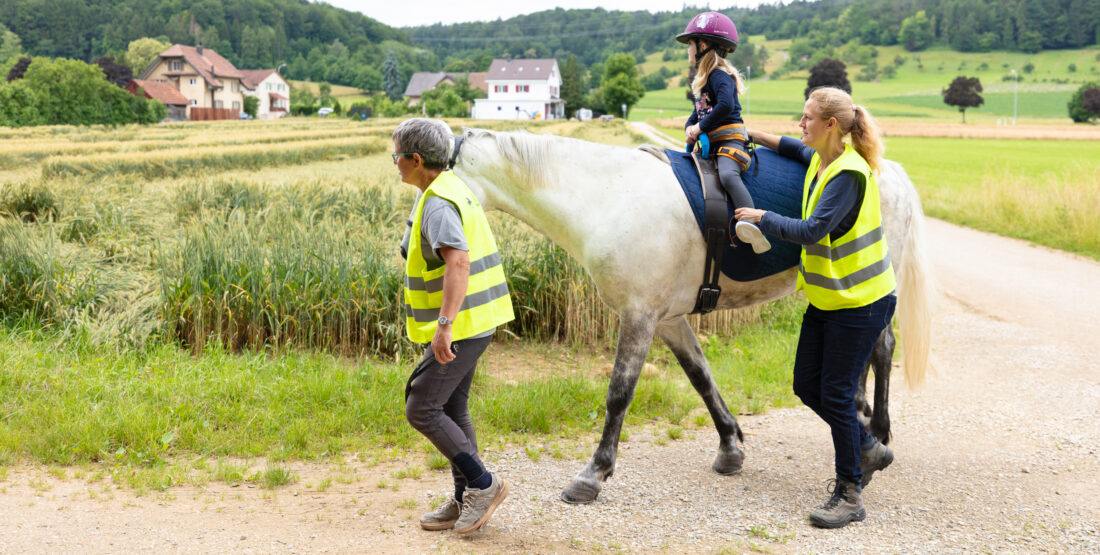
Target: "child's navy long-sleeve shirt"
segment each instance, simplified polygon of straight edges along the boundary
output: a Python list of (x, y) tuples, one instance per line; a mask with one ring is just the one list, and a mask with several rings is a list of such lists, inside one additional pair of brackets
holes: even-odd
[(744, 124), (741, 115), (741, 106), (738, 99), (736, 84), (733, 77), (720, 69), (716, 69), (710, 73), (706, 83), (700, 92), (700, 97), (695, 100), (695, 109), (686, 123), (685, 128), (698, 122), (702, 133), (708, 133), (719, 127), (730, 124)]
[[(845, 170), (830, 180), (812, 214), (806, 219), (789, 218), (773, 212), (765, 212), (759, 224), (760, 229), (765, 233), (786, 241), (804, 245), (815, 244), (828, 234), (834, 240), (842, 236), (850, 230), (858, 217), (865, 190), (864, 177), (858, 172)], [(795, 138), (783, 136), (780, 140), (778, 151), (783, 156), (797, 160), (809, 165), (815, 152), (812, 148), (804, 145)], [(811, 187), (811, 193), (817, 185), (815, 177)]]

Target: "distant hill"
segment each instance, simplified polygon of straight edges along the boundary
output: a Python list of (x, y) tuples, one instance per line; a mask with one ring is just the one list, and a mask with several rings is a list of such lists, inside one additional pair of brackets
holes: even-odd
[[(395, 29), (362, 14), (304, 0), (0, 0), (0, 22), (19, 37), (23, 51), (34, 55), (92, 60), (100, 56), (124, 54), (130, 41), (147, 36), (173, 43), (198, 44), (214, 49), (241, 68), (277, 67), (285, 63), (284, 73), (290, 78), (334, 83), (371, 91), (381, 88), (381, 65), (391, 50), (405, 79), (417, 71), (485, 71), (494, 57), (553, 57), (562, 59), (573, 53), (589, 68), (613, 53), (628, 52), (640, 60), (663, 50), (670, 59), (682, 57), (682, 46), (673, 40), (698, 9), (663, 12), (554, 9), (504, 20)], [(903, 46), (910, 52), (942, 45), (962, 52), (1003, 51), (1037, 52), (1046, 49), (1080, 48), (1100, 42), (1100, 0), (822, 0), (811, 2), (798, 0), (784, 5), (765, 5), (752, 9), (722, 9), (735, 21), (742, 35), (766, 36), (769, 40), (793, 38), (789, 54), (818, 53), (853, 45)]]
[[(742, 35), (766, 35), (768, 39), (801, 39), (805, 48), (816, 49), (844, 46), (854, 40), (864, 45), (887, 46), (901, 44), (913, 52), (939, 44), (964, 52), (1002, 50), (1036, 52), (1045, 49), (1080, 48), (1100, 42), (1100, 3), (1096, 0), (820, 0), (815, 2), (797, 1), (782, 5), (763, 5), (753, 9), (721, 9), (733, 19)], [(630, 52), (640, 59), (653, 52), (680, 47), (673, 39), (700, 9), (653, 13), (595, 10), (565, 10), (560, 8), (503, 20), (405, 28), (413, 44), (432, 50), (445, 65), (459, 69), (484, 71), (493, 57), (555, 57), (560, 59), (574, 53), (583, 64), (592, 65), (617, 52)]]

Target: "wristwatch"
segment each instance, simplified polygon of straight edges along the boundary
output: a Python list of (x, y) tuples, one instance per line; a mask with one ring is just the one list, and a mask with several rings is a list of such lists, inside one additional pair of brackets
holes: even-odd
[(453, 324), (453, 320), (450, 320), (444, 316), (440, 316), (437, 321), (439, 325), (448, 325)]

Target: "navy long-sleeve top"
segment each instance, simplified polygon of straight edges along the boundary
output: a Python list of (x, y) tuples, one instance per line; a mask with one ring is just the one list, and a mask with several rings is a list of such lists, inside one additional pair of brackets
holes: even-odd
[(700, 91), (700, 96), (695, 101), (695, 109), (686, 123), (685, 128), (699, 122), (700, 130), (704, 133), (708, 133), (719, 127), (730, 124), (744, 124), (741, 115), (741, 106), (738, 99), (736, 84), (733, 77), (720, 69), (715, 69), (709, 75), (707, 81)]
[[(845, 170), (826, 183), (827, 186), (809, 218), (805, 219), (789, 218), (773, 212), (765, 212), (759, 224), (760, 229), (765, 233), (786, 241), (808, 246), (818, 242), (828, 234), (834, 241), (849, 231), (855, 224), (863, 198), (866, 185), (863, 175), (858, 172)], [(815, 152), (813, 148), (803, 145), (799, 140), (785, 136), (780, 139), (778, 151), (783, 156), (797, 160), (809, 165)], [(815, 176), (810, 189), (811, 193), (817, 185)]]

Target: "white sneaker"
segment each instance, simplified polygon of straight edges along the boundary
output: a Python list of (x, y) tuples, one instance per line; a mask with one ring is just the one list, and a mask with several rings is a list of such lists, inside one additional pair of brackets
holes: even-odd
[(738, 221), (735, 225), (735, 232), (737, 237), (742, 241), (752, 246), (753, 250), (757, 255), (766, 252), (771, 249), (771, 244), (761, 231), (756, 225), (746, 221)]

